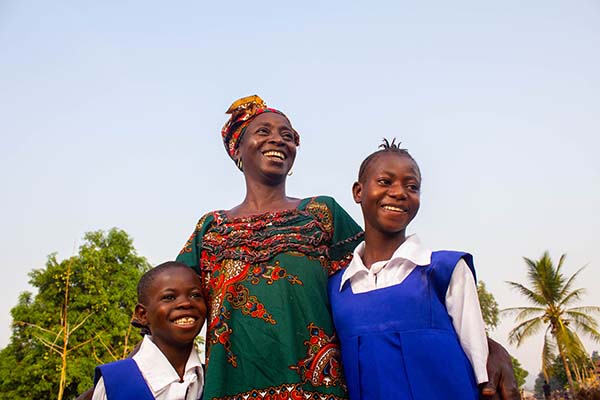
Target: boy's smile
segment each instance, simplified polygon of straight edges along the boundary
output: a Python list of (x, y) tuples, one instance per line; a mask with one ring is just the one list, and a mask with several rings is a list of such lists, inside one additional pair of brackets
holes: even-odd
[(136, 306), (136, 311), (141, 322), (149, 327), (155, 344), (166, 354), (166, 348), (177, 348), (191, 345), (203, 326), (207, 311), (205, 302), (202, 296), (200, 278), (191, 268), (183, 267), (163, 271), (155, 277), (150, 285), (148, 299), (145, 304)]
[(365, 223), (365, 231), (377, 232), (386, 235), (405, 234), (406, 227), (417, 214), (420, 204), (420, 174), (414, 162), (408, 156), (392, 152), (379, 154), (370, 164), (363, 178), (363, 182), (356, 182), (353, 188), (354, 200), (361, 205)]

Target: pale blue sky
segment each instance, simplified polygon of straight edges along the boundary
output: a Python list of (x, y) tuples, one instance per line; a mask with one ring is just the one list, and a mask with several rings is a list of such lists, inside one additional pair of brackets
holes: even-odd
[[(473, 252), (479, 276), (504, 308), (524, 303), (503, 281), (526, 279), (522, 256), (538, 258), (547, 248), (555, 259), (567, 252), (567, 273), (589, 263), (578, 283), (590, 290), (581, 304), (600, 305), (598, 244), (600, 191), (600, 9), (599, 1), (505, 1), (486, 4), (479, 1), (337, 1), (273, 2), (220, 2), (82, 1), (54, 1), (0, 0), (0, 156), (1, 212), (0, 348), (9, 342), (10, 311), (21, 291), (29, 290), (27, 272), (43, 266), (47, 255), (57, 250), (61, 259), (76, 251), (84, 232), (118, 226), (133, 236), (137, 250), (154, 264), (174, 258), (202, 214), (216, 208), (229, 208), (240, 202), (244, 192), (243, 179), (225, 153), (219, 136), (228, 105), (238, 97), (258, 93), (272, 106), (286, 111), (302, 138), (288, 193), (300, 197), (321, 194), (333, 195), (362, 225), (359, 208), (351, 199), (350, 188), (362, 159), (376, 149), (382, 137), (398, 137), (418, 161), (424, 176), (421, 211), (411, 227), (430, 248), (459, 248)], [(532, 383), (540, 368), (541, 335), (521, 348), (507, 347), (530, 372)], [(513, 322), (508, 319), (492, 335), (503, 344)]]

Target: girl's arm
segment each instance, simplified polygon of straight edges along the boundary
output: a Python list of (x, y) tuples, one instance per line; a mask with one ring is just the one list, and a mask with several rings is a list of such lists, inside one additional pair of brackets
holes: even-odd
[(488, 381), (488, 377), (486, 365), (488, 357), (488, 346), (484, 322), (481, 313), (474, 276), (464, 260), (460, 259), (454, 269), (448, 288), (446, 295), (446, 307), (450, 316), (451, 316), (453, 325), (458, 336), (463, 349), (470, 361), (478, 384)]

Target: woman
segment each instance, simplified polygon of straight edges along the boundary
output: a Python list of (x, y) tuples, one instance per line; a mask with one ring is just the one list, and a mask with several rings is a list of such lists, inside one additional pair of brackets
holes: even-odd
[(207, 337), (207, 375), (204, 398), (317, 398), (338, 399), (345, 398), (345, 390), (339, 362), (339, 351), (330, 315), (326, 290), (328, 276), (348, 263), (354, 248), (362, 237), (362, 230), (332, 198), (324, 197), (301, 199), (287, 197), (285, 188), (286, 178), (294, 163), (299, 136), (283, 113), (267, 107), (257, 95), (237, 100), (227, 112), (233, 115), (221, 132), (227, 152), (245, 176), (246, 196), (242, 203), (228, 211), (214, 211), (202, 217), (190, 239), (177, 259), (196, 269), (204, 280), (209, 306)]
[[(195, 269), (202, 276), (208, 301), (207, 364), (204, 399), (346, 399), (345, 384), (341, 372), (338, 346), (332, 324), (326, 290), (328, 276), (348, 264), (354, 248), (362, 239), (362, 230), (331, 197), (299, 199), (286, 196), (286, 177), (292, 168), (299, 142), (299, 136), (284, 113), (270, 108), (256, 95), (235, 101), (227, 112), (231, 117), (222, 130), (224, 145), (229, 155), (245, 176), (246, 198), (231, 210), (214, 211), (203, 216), (177, 259)], [(498, 348), (490, 347), (490, 359), (497, 354), (502, 361), (493, 366), (489, 376), (501, 382), (502, 397), (508, 400), (517, 389), (510, 371), (510, 362)], [(487, 393), (494, 395), (494, 389), (487, 387)], [(497, 373), (505, 368), (504, 376)]]

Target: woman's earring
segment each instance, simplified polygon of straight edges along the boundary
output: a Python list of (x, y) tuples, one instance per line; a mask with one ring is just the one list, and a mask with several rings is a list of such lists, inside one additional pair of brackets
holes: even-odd
[(243, 163), (240, 157), (236, 160), (236, 164), (239, 170), (242, 171), (243, 171)]
[(287, 175), (290, 176), (294, 175), (293, 174), (293, 166), (292, 166), (289, 171)]

